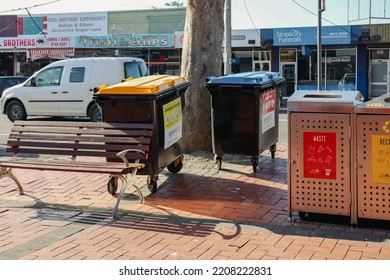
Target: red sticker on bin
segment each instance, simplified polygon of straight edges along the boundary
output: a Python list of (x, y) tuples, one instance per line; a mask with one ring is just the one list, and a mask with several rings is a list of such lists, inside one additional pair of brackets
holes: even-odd
[(309, 178), (332, 179), (336, 179), (336, 137), (336, 133), (317, 132), (304, 132), (304, 141), (303, 145), (304, 159), (304, 177)]

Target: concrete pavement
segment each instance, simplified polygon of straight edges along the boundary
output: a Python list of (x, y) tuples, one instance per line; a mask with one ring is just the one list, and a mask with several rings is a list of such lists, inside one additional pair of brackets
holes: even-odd
[(225, 156), (220, 172), (215, 169), (211, 153), (199, 152), (185, 156), (183, 170), (176, 175), (164, 170), (160, 173), (159, 190), (151, 195), (146, 186), (146, 176), (137, 176), (136, 184), (144, 185), (142, 190), (146, 196), (146, 204), (139, 204), (134, 190), (130, 189), (120, 205), (118, 219), (111, 218), (111, 211), (116, 199), (106, 191), (107, 177), (103, 175), (59, 172), (14, 170), (27, 194), (20, 196), (13, 181), (7, 178), (0, 179), (0, 259), (13, 260), (43, 259), (48, 260), (80, 260), (89, 259), (130, 260), (135, 259), (176, 260), (222, 260), (226, 259), (239, 260), (346, 260), (390, 259), (390, 231), (387, 223), (361, 225), (357, 228), (350, 227), (347, 219), (333, 219), (321, 217), (314, 220), (301, 221), (296, 212), (291, 222), (287, 219), (287, 147), (279, 145), (274, 160), (266, 150), (259, 159), (259, 171), (254, 175), (249, 157)]

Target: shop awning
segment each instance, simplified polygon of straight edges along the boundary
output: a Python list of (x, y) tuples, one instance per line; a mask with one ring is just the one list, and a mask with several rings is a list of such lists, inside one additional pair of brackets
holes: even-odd
[(66, 48), (56, 49), (47, 48), (43, 49), (31, 49), (30, 52), (30, 57), (31, 61), (38, 59), (45, 58), (63, 59), (69, 57), (73, 57), (75, 52), (74, 48)]
[(23, 49), (0, 49), (0, 53), (10, 53), (23, 52), (27, 52), (27, 50)]

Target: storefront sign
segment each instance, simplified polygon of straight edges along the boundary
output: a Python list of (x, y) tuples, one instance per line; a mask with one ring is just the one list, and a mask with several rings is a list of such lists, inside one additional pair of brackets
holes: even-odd
[(47, 35), (51, 37), (82, 36), (102, 36), (108, 34), (108, 21), (107, 12), (97, 12), (95, 13), (66, 14), (51, 14), (47, 16)]
[(105, 36), (98, 36), (94, 37), (88, 36), (82, 36), (76, 39), (76, 48), (106, 48), (104, 47), (113, 48), (129, 48), (133, 47), (137, 48), (142, 47), (152, 47), (165, 48), (163, 47), (171, 48), (173, 43), (171, 34), (115, 34), (117, 35)]
[(175, 37), (175, 48), (183, 48), (184, 38), (184, 32), (182, 31), (176, 31), (174, 35)]
[(24, 36), (22, 37), (6, 37), (0, 38), (0, 49), (26, 49), (35, 48), (37, 44), (36, 39), (34, 36)]
[(48, 39), (48, 43), (49, 47), (54, 48), (65, 48), (70, 47), (70, 37), (49, 37)]
[[(232, 30), (231, 33), (231, 41), (232, 47), (247, 47), (260, 46), (260, 31), (255, 29), (241, 29), (239, 30)], [(183, 44), (184, 32), (182, 31), (176, 31), (174, 37), (175, 35), (175, 48), (183, 48)], [(222, 45), (223, 47), (223, 42)]]
[(331, 179), (336, 179), (336, 133), (314, 132), (303, 132), (304, 140), (303, 144), (304, 160), (304, 177), (308, 178)]
[(164, 105), (163, 106), (164, 128), (164, 149), (166, 149), (178, 141), (182, 136), (182, 110), (181, 99), (180, 97)]
[(276, 89), (271, 91), (263, 94), (261, 99), (261, 106), (262, 126), (262, 133), (264, 133), (268, 130), (274, 127), (275, 127), (275, 116), (276, 112), (275, 108), (276, 100)]
[[(273, 45), (276, 46), (317, 45), (317, 27), (302, 27), (300, 28), (277, 28), (273, 29)], [(322, 28), (322, 44), (327, 45), (351, 44), (351, 26), (326, 26)]]

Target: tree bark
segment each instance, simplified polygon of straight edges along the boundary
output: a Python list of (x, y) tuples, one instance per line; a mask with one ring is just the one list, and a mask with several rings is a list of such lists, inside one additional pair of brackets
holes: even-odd
[(213, 76), (220, 76), (222, 72), (222, 48), (224, 29), (224, 0), (188, 0), (187, 5), (181, 68), (181, 75), (190, 81), (191, 85), (187, 90), (185, 94), (185, 103), (183, 127), (183, 137), (185, 145), (184, 152), (191, 152), (197, 150), (204, 150), (211, 151), (212, 144), (211, 125), (211, 97), (209, 92), (205, 87), (205, 78)]

